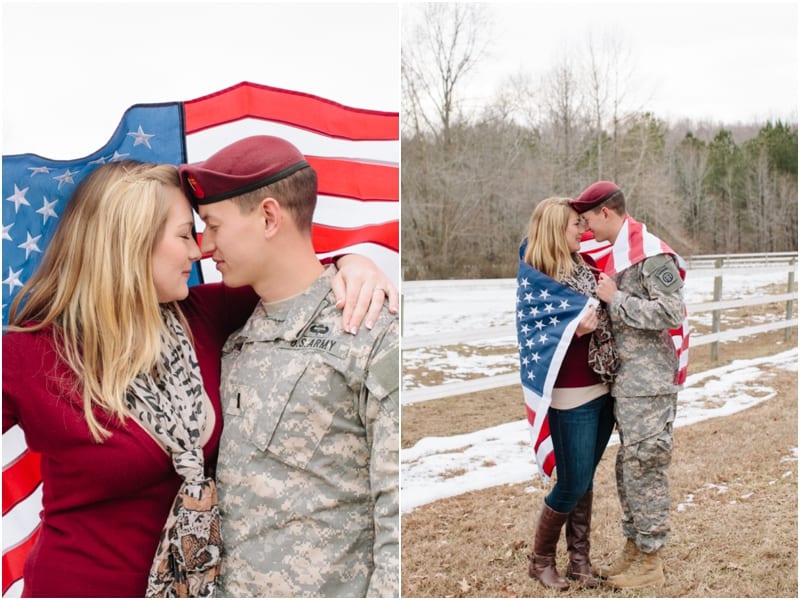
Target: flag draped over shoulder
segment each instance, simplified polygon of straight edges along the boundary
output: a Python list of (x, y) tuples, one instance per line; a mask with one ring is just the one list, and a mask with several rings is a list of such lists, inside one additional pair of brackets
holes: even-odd
[(516, 325), (520, 363), (520, 374), (531, 438), (539, 471), (547, 480), (552, 476), (555, 460), (547, 416), (552, 397), (552, 390), (565, 355), (583, 314), (597, 304), (597, 300), (585, 296), (558, 282), (537, 270), (523, 260), (527, 241), (520, 248), (517, 287)]
[[(72, 160), (52, 160), (32, 153), (2, 157), (3, 228), (2, 281), (3, 322), (5, 326), (11, 301), (36, 268), (76, 185), (98, 165), (124, 159), (173, 164), (201, 161), (233, 141), (252, 135), (274, 135), (288, 140), (299, 148), (318, 173), (319, 193), (312, 234), (314, 247), (320, 257), (354, 251), (371, 257), (394, 281), (399, 282), (399, 113), (353, 108), (309, 94), (245, 82), (194, 100), (154, 104), (137, 104), (128, 109), (107, 144), (88, 156)], [(22, 565), (38, 533), (42, 486), (37, 454), (28, 451), (21, 430), (15, 426), (3, 435), (3, 593), (21, 589)], [(199, 262), (189, 284), (221, 280), (210, 259)], [(202, 235), (203, 222), (196, 218), (196, 227)]]
[[(661, 254), (669, 254), (676, 258), (681, 279), (686, 280), (686, 262), (664, 242), (647, 230), (646, 225), (628, 216), (625, 220), (614, 244), (596, 241), (591, 233), (587, 231), (581, 243), (580, 253), (592, 259), (600, 270), (610, 276), (623, 271), (647, 258)], [(684, 318), (681, 326), (670, 331), (678, 359), (678, 368), (675, 381), (676, 386), (685, 383), (688, 367), (689, 332), (688, 313), (684, 305)]]

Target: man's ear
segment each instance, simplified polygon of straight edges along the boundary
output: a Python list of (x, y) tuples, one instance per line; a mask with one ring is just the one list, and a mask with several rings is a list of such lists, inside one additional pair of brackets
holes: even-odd
[(280, 228), (283, 220), (282, 209), (279, 203), (275, 198), (268, 197), (263, 200), (260, 207), (261, 213), (264, 220), (265, 234), (266, 239), (274, 236)]

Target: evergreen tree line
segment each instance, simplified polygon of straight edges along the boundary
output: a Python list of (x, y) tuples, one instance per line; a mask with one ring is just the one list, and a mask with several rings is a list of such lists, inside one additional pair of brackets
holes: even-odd
[(510, 78), (475, 110), (466, 106), (465, 82), (488, 60), (487, 49), (495, 40), (489, 6), (475, 3), (427, 3), (405, 14), (401, 67), (403, 104), (401, 148), (402, 266), (404, 279), (478, 278), (514, 277), (517, 269), (517, 250), (535, 205), (548, 196), (574, 197), (596, 180), (612, 180), (624, 190), (630, 214), (683, 255), (797, 250), (797, 123), (775, 120), (747, 125), (713, 124), (687, 121), (667, 123), (642, 104), (632, 104), (631, 98), (645, 91), (633, 85), (633, 53), (619, 36), (587, 37), (585, 46), (567, 46), (559, 59), (546, 65), (532, 57), (531, 67)]
[(684, 256), (713, 253), (741, 253), (797, 250), (797, 186), (798, 140), (796, 123), (774, 122), (744, 126), (715, 126), (686, 122), (670, 124), (647, 112), (630, 115), (606, 128), (593, 127), (590, 120), (579, 120), (567, 110), (552, 111), (534, 125), (525, 125), (497, 105), (472, 122), (462, 120), (437, 129), (411, 128), (402, 134), (401, 217), (402, 268), (404, 280), (515, 277), (519, 242), (525, 236), (531, 211), (539, 201), (550, 196), (575, 197), (588, 185), (599, 179), (613, 180), (625, 193), (629, 213)]

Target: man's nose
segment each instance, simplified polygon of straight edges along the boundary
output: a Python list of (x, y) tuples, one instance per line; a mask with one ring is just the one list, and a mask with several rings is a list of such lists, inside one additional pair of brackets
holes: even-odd
[(198, 234), (199, 242), (199, 247), (204, 259), (207, 258), (212, 253), (214, 249), (213, 236), (210, 232), (206, 231)]

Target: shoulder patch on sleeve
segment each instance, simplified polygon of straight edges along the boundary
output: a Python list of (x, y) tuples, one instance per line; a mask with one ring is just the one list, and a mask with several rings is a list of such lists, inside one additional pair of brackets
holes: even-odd
[(657, 256), (646, 259), (643, 271), (646, 278), (652, 281), (656, 288), (664, 292), (670, 292), (682, 287), (682, 282), (676, 263), (670, 255), (662, 254)]

